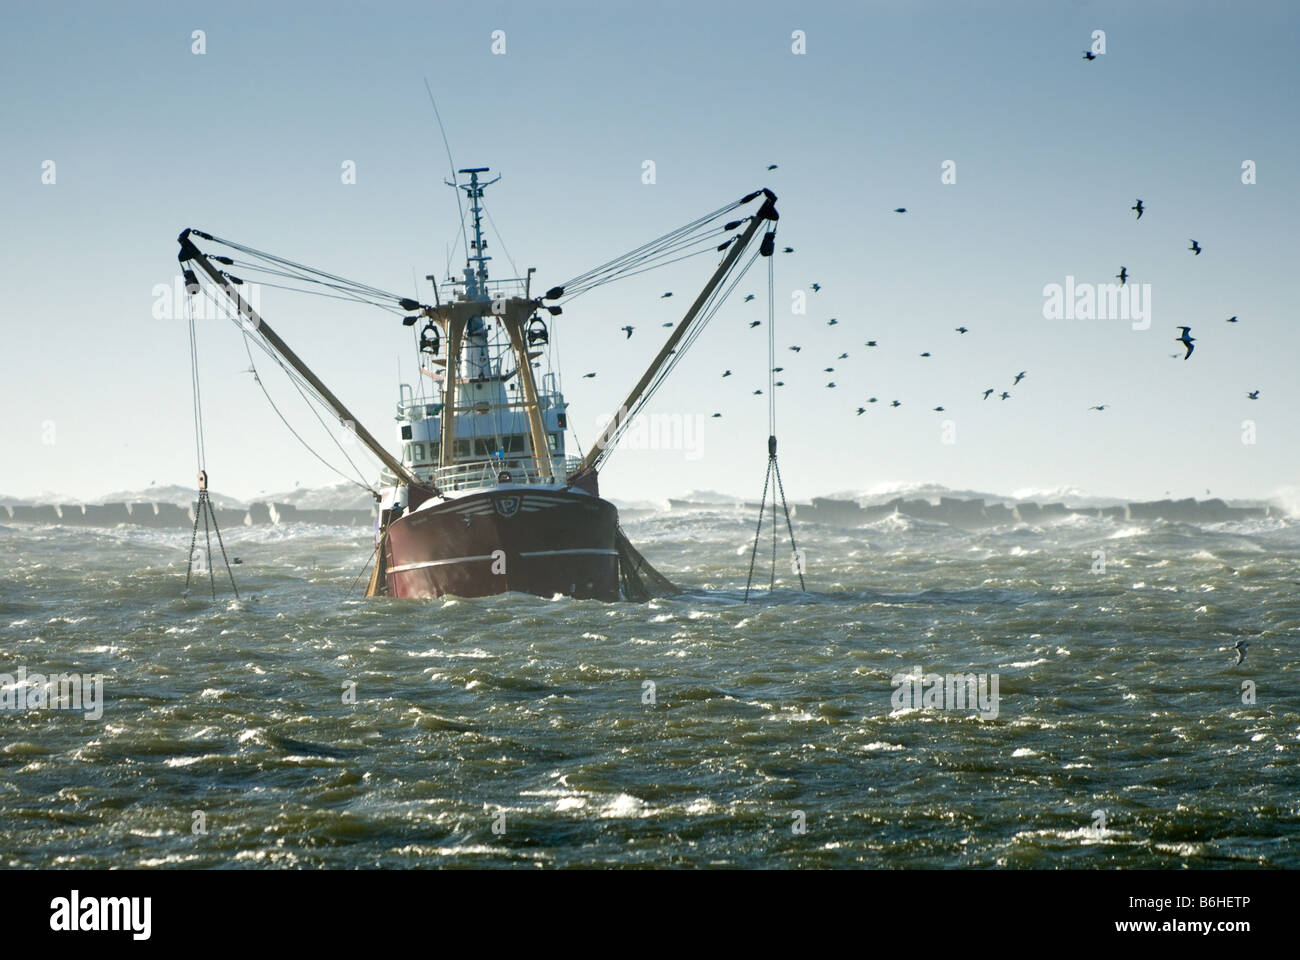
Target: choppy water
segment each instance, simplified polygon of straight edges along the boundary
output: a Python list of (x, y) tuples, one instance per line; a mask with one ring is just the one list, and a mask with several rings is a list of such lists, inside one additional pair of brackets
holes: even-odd
[[(66, 712), (13, 710), (0, 713), (0, 853), (8, 866), (590, 866), (1155, 867), (1300, 866), (1299, 526), (1278, 520), (1197, 526), (1074, 518), (974, 532), (892, 518), (852, 533), (803, 525), (810, 593), (789, 589), (740, 604), (753, 517), (722, 511), (625, 519), (631, 540), (690, 593), (643, 606), (512, 596), (482, 600), (368, 601), (344, 596), (369, 550), (369, 532), (304, 526), (227, 531), (244, 601), (181, 599), (188, 531), (0, 528), (0, 671), (104, 673), (107, 700), (101, 721)], [(930, 673), (997, 673), (1001, 687), (996, 720), (961, 711), (894, 709), (891, 676), (919, 667)], [(1241, 667), (1228, 649), (1239, 638), (1251, 644)], [(1257, 703), (1242, 704), (1242, 681), (1255, 682)], [(204, 811), (207, 834), (192, 833), (194, 811)], [(1092, 573), (1097, 549), (1106, 551), (1105, 573)], [(342, 702), (346, 682), (356, 682), (356, 704)]]

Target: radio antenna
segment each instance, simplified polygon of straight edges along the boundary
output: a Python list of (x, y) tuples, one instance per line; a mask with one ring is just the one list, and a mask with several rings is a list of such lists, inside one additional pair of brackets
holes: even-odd
[[(424, 82), (429, 99), (433, 108), (446, 151), (453, 184), (456, 179), (457, 174), (449, 143), (432, 90), (426, 76)], [(456, 190), (456, 194), (459, 218), (463, 229), (464, 215), (460, 197), (460, 191)], [(462, 228), (462, 233), (466, 246), (465, 252), (468, 259), (469, 254), (468, 239)]]

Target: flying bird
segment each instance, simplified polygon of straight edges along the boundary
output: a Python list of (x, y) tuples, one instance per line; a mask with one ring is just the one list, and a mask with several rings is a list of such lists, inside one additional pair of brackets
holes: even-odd
[(878, 342), (874, 340), (870, 340), (865, 343), (865, 347), (876, 347)]
[(1202, 249), (1199, 244), (1195, 239), (1190, 240), (1191, 245), (1188, 249), (1192, 251), (1196, 255), (1200, 255)]
[(827, 326), (833, 326), (838, 324), (837, 318), (832, 318), (827, 321)]
[(983, 399), (986, 400), (995, 392), (995, 388), (987, 388), (983, 393)]
[(661, 325), (665, 328), (670, 328), (675, 324), (672, 322), (666, 322)]
[(964, 334), (968, 332), (968, 329), (963, 326), (959, 326), (959, 327), (954, 329), (960, 334)]
[(1096, 59), (1096, 55), (1089, 51), (1084, 53), (1082, 58), (1091, 61)]
[(1016, 375), (1012, 385), (1017, 385), (1026, 375), (1026, 371), (1022, 371)]
[(772, 372), (777, 373), (783, 372), (784, 368), (779, 366), (772, 368)]
[(835, 388), (837, 384), (833, 381), (826, 383), (826, 388)]
[(1247, 393), (1247, 397), (1250, 399), (1255, 400), (1259, 399), (1260, 390), (1256, 389)]
[(673, 293), (670, 291), (661, 295), (661, 299), (668, 298), (673, 296)]
[(1000, 395), (1000, 399), (1004, 401), (1010, 397), (1010, 393), (1003, 391)]
[(837, 359), (847, 359), (849, 355), (846, 353), (841, 353)]
[(824, 368), (824, 372), (834, 372), (834, 368), (832, 367), (826, 367), (828, 368)]
[(1237, 323), (1239, 318), (1235, 315), (1227, 319), (1226, 322), (1231, 323)]
[(626, 333), (626, 339), (630, 339), (632, 335), (634, 328), (632, 325), (627, 325), (619, 328)]
[(749, 326), (751, 329), (756, 327), (761, 324), (761, 321), (756, 320), (749, 322)]
[(919, 355), (922, 357), (930, 357), (931, 355), (928, 351), (927, 352), (923, 352)]
[(1183, 343), (1186, 349), (1183, 359), (1188, 359), (1194, 350), (1193, 344), (1196, 338), (1190, 336), (1190, 328), (1186, 326), (1178, 326), (1182, 333), (1179, 338), (1175, 338), (1177, 342)]
[(810, 285), (812, 290), (815, 292), (819, 292), (821, 288), (821, 284), (815, 282)]
[(597, 374), (595, 372), (592, 372), (584, 374), (584, 378), (595, 378)]
[(721, 415), (722, 416), (720, 412), (714, 412), (716, 413), (712, 414), (712, 418), (721, 418)]
[(776, 164), (772, 164), (768, 165), (767, 170), (773, 170), (778, 169), (778, 165)]
[(759, 389), (755, 389), (757, 390), (753, 391), (753, 395), (761, 395), (763, 390)]
[(896, 400), (892, 400), (894, 401), (891, 401), (891, 407), (895, 407), (896, 408), (902, 405), (901, 404), (900, 402)]
[(1136, 219), (1140, 219), (1144, 211), (1144, 205), (1140, 197), (1130, 209), (1136, 211)]
[(1248, 645), (1244, 640), (1239, 640), (1234, 643), (1233, 647), (1237, 653), (1237, 658), (1235, 662), (1235, 666), (1241, 664), (1245, 658)]
[(945, 407), (941, 406), (937, 406), (932, 410), (935, 412), (944, 412)]
[(895, 208), (893, 212), (901, 214), (907, 212), (907, 208), (902, 207), (898, 208)]
[(744, 298), (744, 302), (749, 302), (755, 299), (755, 295), (751, 293)]
[(794, 252), (794, 248), (787, 246), (783, 248), (783, 252), (788, 254)]
[(864, 407), (858, 407), (856, 412), (859, 416), (865, 413), (866, 411)]
[(878, 398), (874, 397), (867, 398), (869, 403), (874, 403), (878, 402)]
[(1104, 411), (1107, 405), (1104, 404), (1100, 405), (1096, 405), (1089, 408), (1089, 410)]
[(795, 345), (789, 347), (790, 350), (796, 352), (800, 352), (802, 347)]
[(1127, 271), (1125, 266), (1121, 266), (1121, 272), (1115, 276), (1121, 281), (1121, 285), (1125, 285), (1127, 278)]
[(722, 375), (722, 378), (725, 378), (731, 375), (731, 371), (728, 369), (727, 371), (726, 369)]

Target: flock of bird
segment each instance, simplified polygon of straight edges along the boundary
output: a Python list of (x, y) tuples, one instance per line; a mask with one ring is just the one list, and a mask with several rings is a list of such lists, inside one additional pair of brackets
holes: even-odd
[[(1173, 338), (1185, 348), (1181, 359), (1189, 359), (1192, 355), (1196, 338), (1192, 336), (1190, 326), (1179, 325), (1180, 336)], [(986, 401), (996, 393), (1001, 402), (1011, 399), (1012, 395), (1006, 388), (988, 387), (982, 391), (982, 398)], [(1146, 211), (1146, 204), (1138, 197), (1130, 208), (1140, 221)], [(1190, 239), (1188, 250), (1198, 257), (1204, 250), (1196, 239)], [(1117, 278), (1122, 286), (1129, 281), (1129, 273), (1126, 266), (1121, 265)], [(1015, 374), (1009, 386), (1016, 387), (1028, 374), (1023, 370)], [(1104, 412), (1111, 404), (1103, 403), (1087, 407), (1089, 411)], [(814, 295), (822, 291), (822, 284), (813, 281), (808, 287)], [(635, 329), (634, 325), (626, 325), (620, 328), (630, 340)], [(864, 347), (868, 349), (878, 348), (879, 340), (871, 339), (864, 342)], [(1248, 399), (1259, 400), (1261, 390), (1255, 389), (1246, 393)], [(971, 330), (963, 325), (955, 328), (956, 334), (965, 336)], [(892, 398), (887, 406), (896, 409), (902, 406), (902, 401)], [(857, 406), (855, 412), (858, 417), (868, 412), (869, 406)], [(747, 321), (750, 330), (763, 325), (761, 320)], [(832, 379), (825, 384), (825, 389), (838, 389), (838, 383)], [(796, 344), (787, 348), (798, 355), (803, 349), (802, 345)], [(783, 366), (774, 366), (771, 372), (779, 376), (786, 370)], [(870, 405), (880, 403), (880, 398), (873, 396), (866, 399), (865, 403)], [(838, 318), (832, 317), (825, 322), (828, 327), (838, 326)], [(748, 293), (743, 299), (744, 304), (756, 300), (755, 294)], [(937, 405), (930, 409), (937, 413), (947, 412), (943, 405)], [(892, 209), (895, 214), (908, 213), (906, 206)], [(732, 376), (732, 370), (726, 368), (721, 375), (722, 379)], [(785, 387), (785, 381), (777, 379), (773, 383), (774, 387)], [(673, 291), (666, 291), (659, 297), (665, 299), (673, 297)], [(823, 373), (835, 373), (834, 365), (823, 368)], [(752, 390), (752, 396), (764, 395), (763, 388)], [(1235, 315), (1225, 321), (1234, 324), (1238, 323), (1239, 317)], [(931, 351), (919, 353), (920, 358), (931, 358)], [(849, 353), (841, 353), (836, 360), (849, 359)], [(674, 322), (666, 322), (661, 325), (666, 328), (674, 327)], [(785, 246), (782, 252), (793, 253), (793, 247)], [(778, 169), (777, 163), (767, 166), (768, 171)], [(585, 373), (585, 378), (595, 378), (596, 372)], [(712, 418), (722, 418), (721, 412), (714, 412)], [(1180, 354), (1172, 354), (1176, 359)]]

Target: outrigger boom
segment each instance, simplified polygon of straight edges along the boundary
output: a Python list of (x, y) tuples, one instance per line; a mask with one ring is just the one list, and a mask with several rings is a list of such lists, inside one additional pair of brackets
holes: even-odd
[[(188, 227), (178, 237), (181, 248), (177, 259), (183, 264), (192, 260), (225, 293), (236, 306), (239, 312), (294, 369), (306, 379), (339, 418), (384, 465), (406, 483), (419, 487), (426, 486), (398, 460), (389, 453), (247, 302), (224, 273), (218, 270), (190, 239), (190, 233), (211, 241), (211, 236)], [(439, 495), (435, 488), (431, 493)]]
[[(672, 355), (703, 307), (765, 223), (780, 218), (775, 208), (776, 195), (766, 188), (760, 192), (766, 197), (764, 204), (752, 218), (744, 233), (730, 245), (727, 254), (651, 363), (576, 469), (573, 475), (578, 475), (594, 469), (610, 453), (622, 426), (630, 417), (635, 406), (666, 361)], [(765, 254), (770, 256), (770, 244), (765, 244)]]

